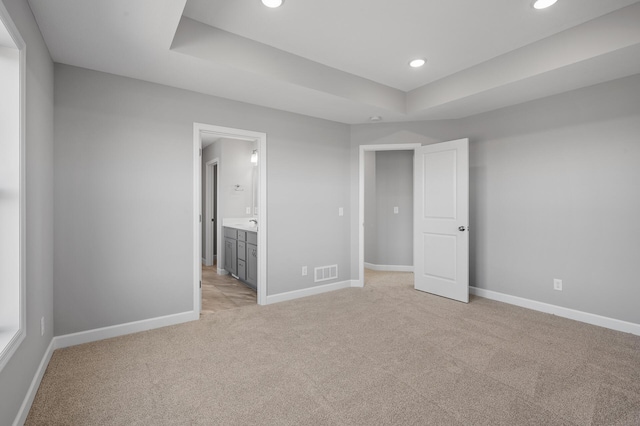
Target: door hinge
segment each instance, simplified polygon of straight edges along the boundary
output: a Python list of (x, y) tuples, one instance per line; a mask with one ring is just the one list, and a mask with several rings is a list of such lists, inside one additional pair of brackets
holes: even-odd
[(199, 217), (199, 221), (201, 224), (202, 220), (202, 216), (200, 213)]
[(202, 288), (202, 281), (199, 282), (199, 287)]
[(200, 148), (199, 151), (199, 155), (201, 158), (202, 154), (202, 148)]

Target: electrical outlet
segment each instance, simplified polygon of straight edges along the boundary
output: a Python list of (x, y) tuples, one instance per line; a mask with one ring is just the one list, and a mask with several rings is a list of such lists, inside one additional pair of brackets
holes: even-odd
[(307, 266), (303, 266), (302, 269), (302, 276), (307, 276)]
[(554, 279), (553, 282), (554, 290), (561, 291), (562, 291), (562, 280), (560, 279)]
[(251, 209), (250, 207), (246, 207), (246, 214), (251, 214)]
[(44, 336), (45, 326), (45, 318), (43, 317), (41, 317), (41, 323), (40, 321), (41, 329), (41, 336)]
[(394, 209), (394, 214), (398, 214), (399, 212), (399, 207), (395, 206)]

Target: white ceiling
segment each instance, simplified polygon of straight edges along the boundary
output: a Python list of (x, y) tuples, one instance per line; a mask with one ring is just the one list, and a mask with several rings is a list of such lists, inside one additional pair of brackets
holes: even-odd
[[(391, 0), (287, 0), (280, 9), (265, 8), (259, 0), (29, 0), (54, 61), (346, 123), (363, 123), (376, 114), (389, 121), (463, 117), (618, 78), (640, 72), (640, 0), (559, 0), (555, 6), (539, 12), (531, 7), (531, 0)], [(407, 62), (416, 56), (428, 59), (426, 67), (411, 70)]]

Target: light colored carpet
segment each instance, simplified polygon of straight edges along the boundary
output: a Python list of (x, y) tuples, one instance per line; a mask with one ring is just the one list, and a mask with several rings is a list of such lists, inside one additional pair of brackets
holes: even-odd
[(640, 338), (476, 297), (463, 304), (412, 290), (412, 274), (368, 272), (365, 289), (348, 289), (264, 307), (255, 305), (217, 312), (194, 322), (59, 350), (54, 353), (27, 419), (28, 425), (434, 425), (640, 425)]

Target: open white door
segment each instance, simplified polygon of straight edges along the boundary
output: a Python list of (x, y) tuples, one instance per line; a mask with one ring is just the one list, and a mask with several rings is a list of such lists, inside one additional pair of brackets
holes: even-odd
[(468, 200), (469, 196), (468, 167), (468, 138), (424, 146), (415, 150), (414, 170), (414, 285), (416, 289), (467, 303), (469, 298), (469, 234), (468, 229), (469, 213)]

